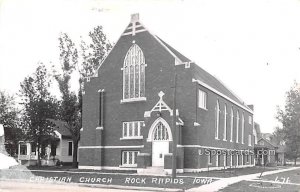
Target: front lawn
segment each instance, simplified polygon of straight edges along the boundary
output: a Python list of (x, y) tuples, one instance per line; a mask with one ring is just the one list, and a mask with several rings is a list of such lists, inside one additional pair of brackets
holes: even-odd
[[(300, 169), (289, 171), (263, 176), (261, 178), (262, 182), (258, 179), (257, 181), (243, 181), (229, 186), (222, 190), (219, 191), (223, 192), (235, 192), (239, 191), (256, 192), (283, 192), (281, 191), (290, 192), (299, 192), (300, 190)], [(272, 182), (276, 182), (274, 181), (280, 182), (282, 183), (269, 183)], [(265, 182), (262, 181), (267, 181)]]
[(187, 176), (206, 177), (210, 177), (225, 178), (239, 176), (243, 175), (259, 173), (267, 171), (271, 171), (285, 168), (289, 168), (287, 167), (261, 167), (257, 166), (255, 167), (239, 168), (235, 168), (219, 170), (209, 171), (205, 171), (198, 173), (184, 173), (179, 175), (182, 175)]

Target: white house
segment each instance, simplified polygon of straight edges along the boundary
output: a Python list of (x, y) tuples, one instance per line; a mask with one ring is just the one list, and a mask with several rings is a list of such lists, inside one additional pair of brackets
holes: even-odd
[[(57, 140), (58, 141), (53, 144), (49, 144), (46, 146), (42, 146), (41, 151), (42, 157), (41, 155), (42, 162), (41, 160), (42, 165), (46, 165), (51, 166), (56, 165), (58, 161), (62, 163), (63, 164), (67, 164), (72, 162), (73, 160), (73, 149), (74, 149), (70, 131), (64, 126), (64, 122), (58, 121), (54, 121), (57, 126), (54, 131), (55, 136)], [(21, 164), (29, 166), (32, 165), (36, 165), (37, 163), (37, 151), (36, 144), (31, 142), (20, 142), (19, 145), (18, 160)]]

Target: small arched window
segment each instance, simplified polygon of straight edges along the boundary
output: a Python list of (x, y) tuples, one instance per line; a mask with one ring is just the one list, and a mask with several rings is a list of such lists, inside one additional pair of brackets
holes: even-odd
[(134, 44), (129, 48), (124, 60), (123, 75), (123, 99), (136, 99), (145, 97), (145, 58), (143, 53), (141, 49), (138, 45)]
[(225, 103), (224, 108), (224, 125), (223, 136), (223, 140), (226, 141), (227, 139), (227, 106)]
[(243, 145), (244, 143), (244, 136), (245, 122), (244, 113), (242, 113), (242, 126), (241, 124), (242, 128), (241, 132), (242, 130), (241, 137), (241, 141)]
[(239, 112), (238, 110), (236, 116), (237, 114), (237, 117), (236, 120), (237, 118), (236, 123), (236, 143), (240, 142), (239, 141)]
[(234, 141), (233, 140), (233, 125), (234, 119), (233, 108), (231, 108), (230, 119), (230, 142)]

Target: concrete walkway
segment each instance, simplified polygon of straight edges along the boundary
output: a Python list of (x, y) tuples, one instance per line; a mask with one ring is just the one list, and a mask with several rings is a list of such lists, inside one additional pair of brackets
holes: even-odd
[[(255, 173), (257, 174), (252, 174), (239, 176), (235, 177), (227, 178), (223, 178), (219, 180), (209, 184), (200, 186), (200, 187), (187, 190), (187, 192), (216, 192), (232, 184), (237, 183), (244, 180), (249, 180), (254, 179), (259, 177), (261, 173)], [(267, 171), (263, 173), (263, 176), (268, 175), (284, 172), (293, 170), (298, 169), (300, 169), (300, 167), (292, 167), (294, 168), (283, 169), (271, 171)]]

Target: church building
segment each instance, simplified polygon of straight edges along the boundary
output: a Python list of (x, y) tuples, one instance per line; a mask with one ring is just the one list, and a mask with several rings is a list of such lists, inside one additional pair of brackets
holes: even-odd
[(253, 153), (249, 153), (254, 148), (253, 123), (253, 105), (247, 105), (219, 80), (204, 70), (196, 64), (176, 50), (157, 36), (151, 33), (141, 22), (138, 14), (133, 14), (129, 24), (100, 66), (95, 76), (86, 79), (84, 83), (81, 137), (79, 151), (79, 169), (136, 170), (141, 173), (154, 169), (170, 173), (172, 168), (172, 156), (175, 152), (177, 172), (193, 172), (234, 167), (245, 167), (254, 165)]

